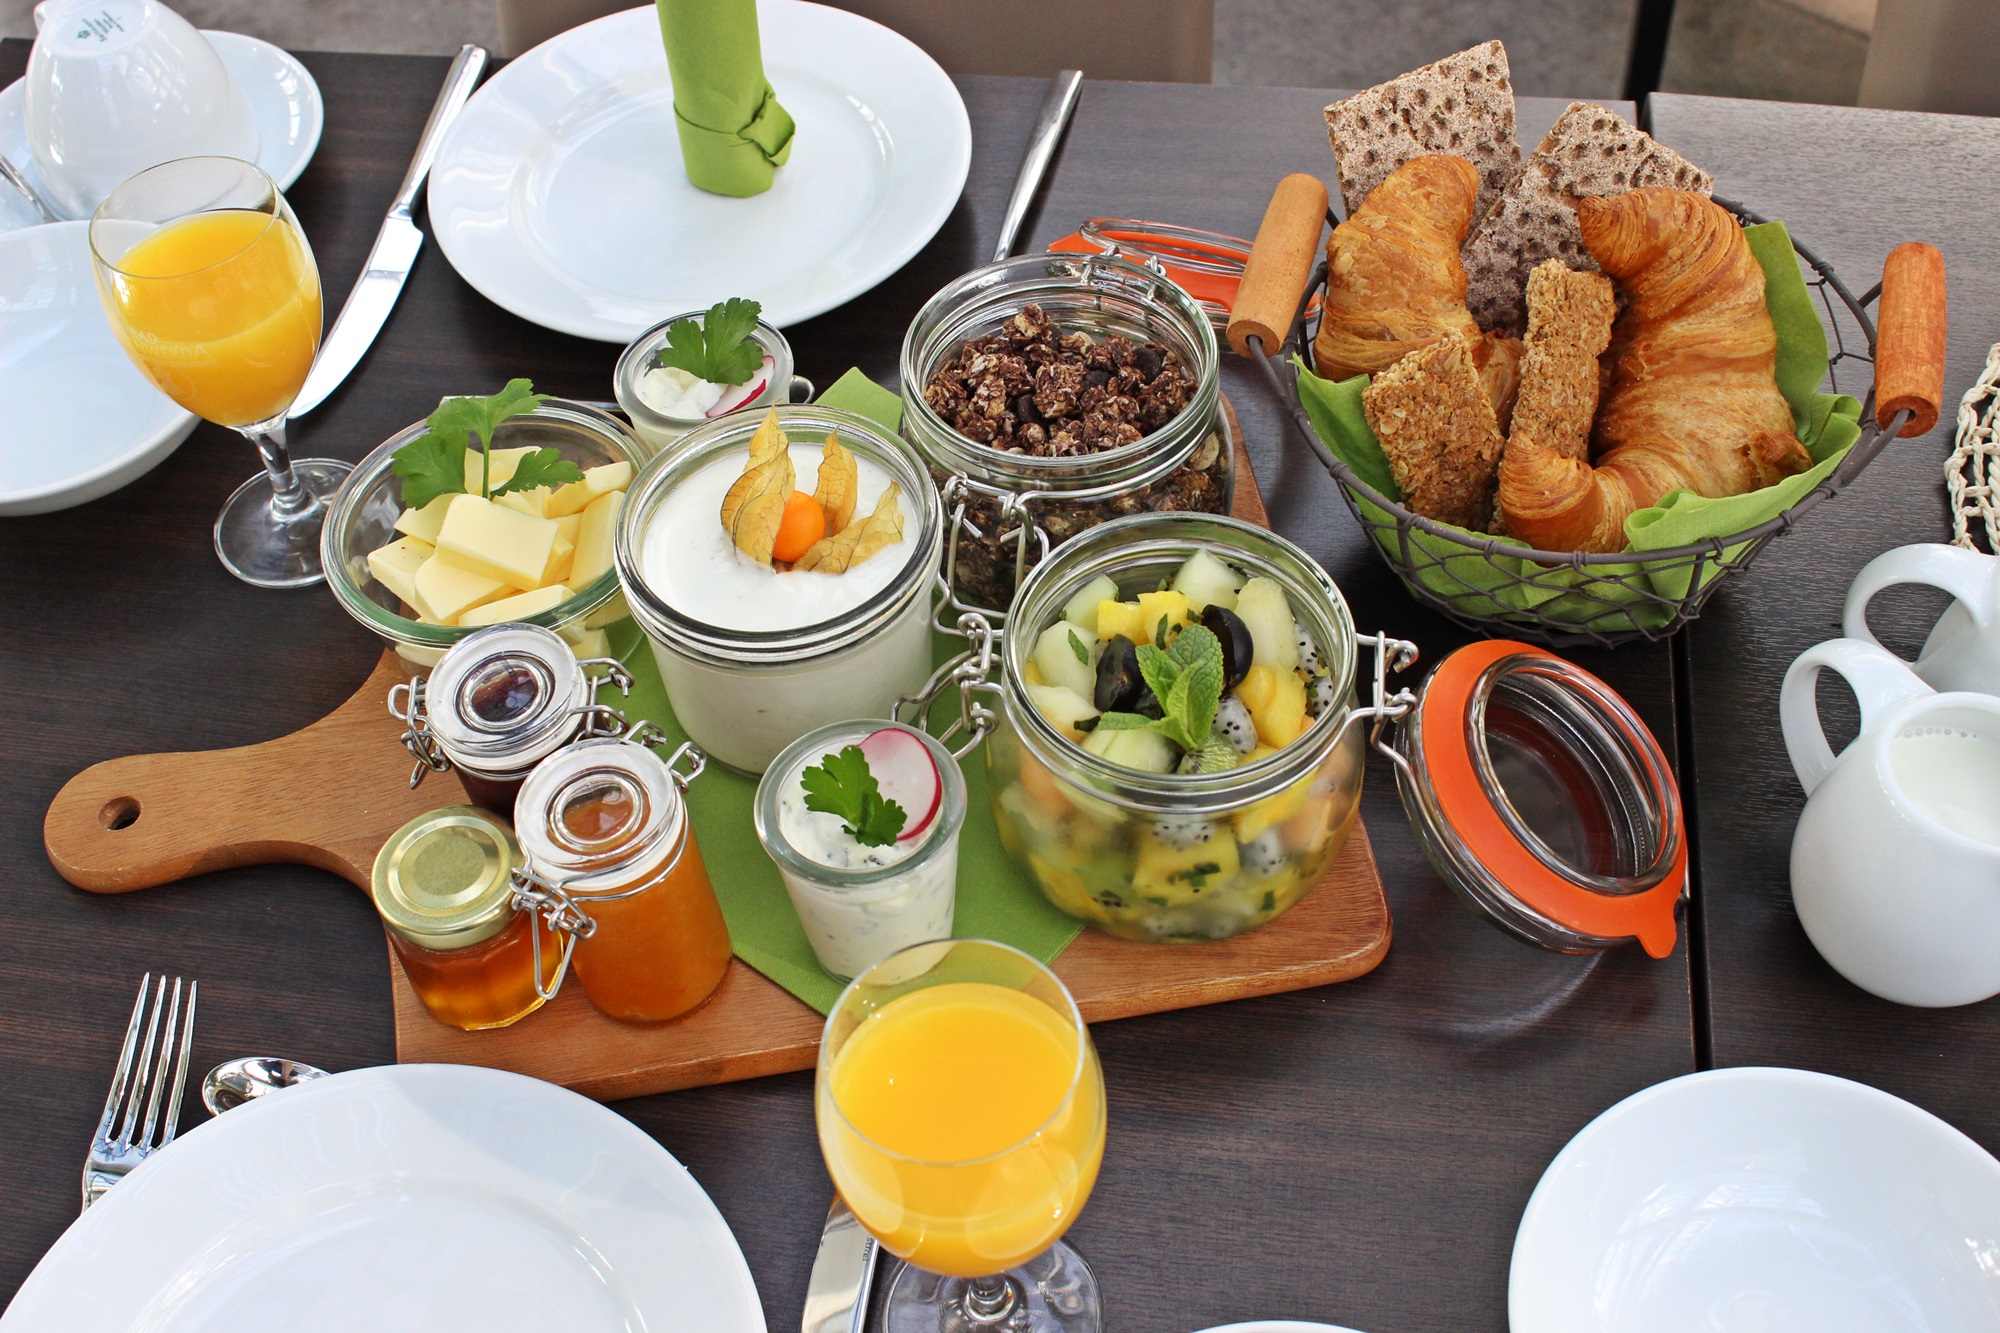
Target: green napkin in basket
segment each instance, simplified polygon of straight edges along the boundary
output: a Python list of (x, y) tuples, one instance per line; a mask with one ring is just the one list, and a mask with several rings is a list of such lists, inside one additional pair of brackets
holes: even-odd
[(776, 168), (788, 160), (796, 125), (778, 100), (764, 74), (755, 0), (655, 0), (672, 81), (678, 134), (687, 176), (699, 189), (730, 196), (752, 196), (771, 188)]
[[(712, 764), (689, 788), (688, 801), (697, 837), (739, 958), (822, 1013), (830, 1008), (843, 986), (819, 967), (778, 873), (758, 841), (751, 821), (756, 781)], [(1082, 924), (1052, 907), (1001, 848), (988, 803), (983, 753), (976, 750), (961, 763), (967, 789), (968, 814), (960, 842), (954, 933), (1008, 942), (1047, 963), (1077, 935)], [(629, 620), (614, 630), (614, 649), (636, 679), (633, 692), (621, 705), (630, 718), (651, 718), (678, 743), (686, 736), (674, 716), (646, 639)], [(853, 370), (818, 398), (819, 404), (857, 412), (895, 429), (891, 416), (900, 418), (901, 400)], [(935, 652), (940, 661), (962, 645), (939, 637)]]
[[(1829, 364), (1825, 330), (1782, 222), (1746, 227), (1745, 236), (1766, 277), (1766, 300), (1778, 338), (1776, 379), (1794, 412), (1796, 433), (1816, 463), (1809, 471), (1746, 495), (1714, 499), (1679, 490), (1627, 519), (1626, 530), (1636, 558), (1631, 563), (1596, 567), (1588, 574), (1566, 566), (1550, 568), (1512, 557), (1488, 557), (1414, 529), (1408, 535), (1421, 562), (1413, 581), (1466, 614), (1505, 617), (1522, 613), (1605, 632), (1666, 626), (1674, 612), (1668, 603), (1687, 596), (1693, 569), (1686, 565), (1648, 567), (1642, 553), (1733, 535), (1776, 516), (1823, 481), (1859, 437), (1860, 402), (1852, 396), (1819, 392)], [(1299, 397), (1324, 443), (1366, 483), (1391, 499), (1401, 499), (1384, 455), (1366, 419), (1361, 400), (1366, 375), (1338, 382), (1321, 379), (1299, 365)], [(1607, 576), (1641, 573), (1653, 596), (1607, 581)], [(1389, 513), (1363, 500), (1361, 508), (1369, 522), (1389, 525), (1388, 541), (1395, 541)], [(1518, 539), (1491, 538), (1504, 545), (1526, 548)]]

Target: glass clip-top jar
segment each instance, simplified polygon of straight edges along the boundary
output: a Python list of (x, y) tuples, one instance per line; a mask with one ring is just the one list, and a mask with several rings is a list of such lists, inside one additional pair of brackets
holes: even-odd
[[(1157, 271), (1108, 256), (1049, 253), (1016, 257), (972, 271), (935, 294), (906, 333), (900, 359), (905, 436), (924, 458), (942, 495), (947, 521), (945, 572), (953, 612), (980, 611), (1000, 625), (1030, 570), (1062, 542), (1096, 524), (1132, 514), (1166, 511), (1227, 513), (1233, 499), (1234, 461), (1222, 429), (1218, 343), (1201, 304)], [(1098, 450), (1043, 453), (976, 440), (957, 428), (927, 398), (927, 388), (968, 342), (1002, 335), (1032, 304), (1059, 336), (1081, 334), (1098, 344), (1116, 336), (1172, 353), (1191, 379), (1189, 400), (1173, 417), (1132, 442)], [(1014, 422), (1012, 406), (985, 422)], [(1017, 407), (1024, 384), (1007, 385)], [(1048, 351), (1038, 346), (1026, 358), (1047, 360)]]
[(607, 681), (627, 695), (634, 681), (619, 662), (608, 658), (578, 659), (560, 634), (530, 624), (503, 624), (482, 629), (454, 644), (429, 675), (391, 687), (388, 710), (407, 727), (401, 739), (417, 760), (410, 781), (415, 789), (427, 771), (457, 771), (471, 801), (510, 817), (521, 784), (536, 765), (562, 747), (580, 739), (624, 733), (628, 722), (617, 708), (597, 702), (597, 692)]
[(550, 996), (571, 965), (592, 1004), (611, 1018), (643, 1022), (669, 1021), (695, 1008), (719, 986), (732, 956), (729, 934), (702, 859), (683, 793), (704, 768), (707, 758), (693, 743), (683, 743), (664, 759), (654, 751), (668, 740), (652, 722), (643, 720), (621, 735), (578, 741), (540, 764), (524, 784), (516, 808), (516, 827), (524, 862), (515, 875), (515, 903), (542, 918), (563, 940), (562, 958)]

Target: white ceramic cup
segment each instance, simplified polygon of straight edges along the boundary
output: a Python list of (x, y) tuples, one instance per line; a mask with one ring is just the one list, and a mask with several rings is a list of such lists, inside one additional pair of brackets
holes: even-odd
[(86, 218), (123, 180), (158, 164), (186, 156), (215, 155), (254, 160), (261, 145), (248, 100), (209, 41), (180, 15), (155, 0), (44, 0), (33, 10), (38, 31), (25, 80), (25, 121), (28, 138), (50, 204), (69, 218)]
[[(1781, 690), (1780, 711), (1784, 741), (1808, 800), (1794, 834), (1790, 868), (1794, 906), (1814, 946), (1837, 971), (1861, 988), (1897, 1003), (1930, 1007), (1956, 1006), (2000, 995), (2000, 698), (1975, 692), (1935, 692), (1899, 659), (1874, 643), (1838, 638), (1807, 649), (1789, 668)], [(1823, 668), (1843, 675), (1861, 703), (1862, 733), (1838, 757), (1830, 750), (1817, 713), (1816, 685)]]
[(1843, 632), (1849, 638), (1878, 643), (1866, 622), (1867, 607), (1875, 594), (1897, 584), (1926, 584), (1948, 592), (1956, 599), (1936, 623), (1911, 668), (1936, 691), (1965, 690), (2000, 695), (2000, 558), (1948, 544), (1924, 543), (1895, 548), (1873, 559), (1859, 572), (1848, 594), (1843, 615)]

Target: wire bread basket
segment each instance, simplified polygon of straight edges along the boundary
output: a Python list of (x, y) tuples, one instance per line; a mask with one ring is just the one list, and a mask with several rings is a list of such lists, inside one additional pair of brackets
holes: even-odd
[[(1828, 390), (1863, 397), (1861, 435), (1830, 474), (1775, 517), (1731, 535), (1664, 549), (1600, 554), (1534, 550), (1424, 518), (1374, 487), (1327, 447), (1304, 409), (1288, 351), (1309, 357), (1313, 331), (1303, 296), (1319, 296), (1327, 275), (1319, 244), (1321, 224), (1335, 222), (1320, 182), (1295, 175), (1280, 184), (1262, 225), (1229, 330), (1231, 344), (1257, 365), (1300, 436), (1337, 483), (1350, 512), (1414, 597), (1464, 626), (1564, 647), (1664, 640), (1695, 618), (1728, 577), (1743, 570), (1764, 546), (1855, 481), (1893, 437), (1924, 434), (1934, 424), (1943, 388), (1944, 317), (1941, 261), (1929, 246), (1900, 246), (1885, 267), (1884, 281), (1857, 298), (1826, 262), (1794, 239), (1793, 246), (1809, 291), (1822, 311), (1829, 342)], [(1717, 198), (1744, 227), (1767, 220), (1739, 204)]]

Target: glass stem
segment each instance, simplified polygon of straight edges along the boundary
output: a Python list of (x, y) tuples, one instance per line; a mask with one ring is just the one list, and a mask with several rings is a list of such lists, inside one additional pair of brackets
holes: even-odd
[(997, 1324), (1005, 1322), (1015, 1309), (1019, 1298), (1013, 1283), (1002, 1274), (986, 1277), (969, 1279), (963, 1297), (963, 1305), (970, 1322), (977, 1324)]
[(268, 420), (238, 428), (258, 449), (275, 493), (270, 507), (281, 519), (296, 517), (313, 507), (316, 502), (309, 490), (300, 482), (292, 466), (286, 440), (286, 417), (282, 412)]

